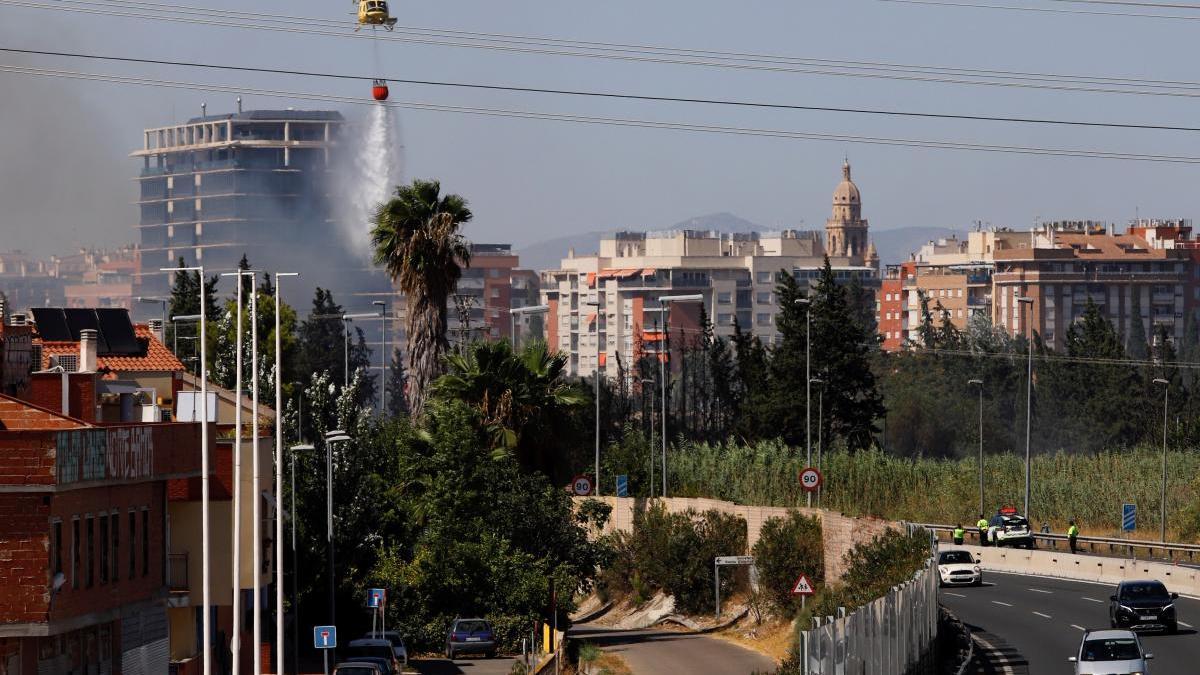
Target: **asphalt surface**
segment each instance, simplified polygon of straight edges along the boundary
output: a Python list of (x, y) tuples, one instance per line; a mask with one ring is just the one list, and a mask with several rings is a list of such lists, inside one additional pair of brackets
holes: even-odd
[(589, 641), (620, 656), (632, 672), (638, 675), (703, 675), (707, 674), (746, 675), (755, 671), (773, 671), (778, 666), (771, 658), (735, 644), (712, 637), (658, 630), (621, 631), (593, 624), (585, 624), (571, 628), (571, 639)]
[(405, 672), (414, 671), (426, 675), (456, 675), (460, 674), (481, 675), (508, 675), (516, 659), (502, 657), (491, 659), (471, 656), (459, 658), (452, 661), (444, 658), (422, 659), (410, 660), (409, 667)]
[[(972, 628), (977, 640), (977, 654), (982, 655), (979, 673), (1012, 675), (1074, 672), (1066, 659), (1077, 652), (1084, 629), (1108, 629), (1108, 599), (1116, 586), (1045, 578), (984, 572), (985, 586), (944, 588), (940, 593), (941, 603)], [(1144, 648), (1155, 656), (1148, 670), (1155, 675), (1190, 675), (1200, 672), (1200, 637), (1193, 626), (1200, 626), (1200, 601), (1180, 597), (1176, 604), (1180, 626), (1178, 635), (1142, 634)]]

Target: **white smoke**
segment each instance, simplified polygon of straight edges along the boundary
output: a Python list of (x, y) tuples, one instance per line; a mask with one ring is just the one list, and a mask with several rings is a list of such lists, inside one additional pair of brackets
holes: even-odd
[(384, 105), (373, 105), (362, 124), (352, 127), (350, 138), (352, 164), (350, 171), (342, 175), (349, 181), (342, 183), (341, 198), (346, 207), (341, 222), (350, 250), (362, 252), (364, 256), (370, 256), (370, 221), (378, 204), (389, 198), (395, 186), (403, 181), (404, 165), (402, 135), (398, 117), (392, 108)]

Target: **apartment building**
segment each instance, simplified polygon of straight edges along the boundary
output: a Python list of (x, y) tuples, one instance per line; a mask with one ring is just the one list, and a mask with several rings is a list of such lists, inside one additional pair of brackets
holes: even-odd
[[(557, 269), (542, 272), (542, 301), (550, 307), (547, 318), (547, 338), (551, 346), (568, 354), (571, 374), (592, 375), (598, 368), (612, 378), (616, 368), (609, 365), (619, 357), (626, 366), (635, 362), (641, 353), (655, 352), (665, 340), (664, 329), (669, 329), (671, 345), (697, 337), (701, 305), (710, 319), (718, 336), (731, 337), (736, 325), (770, 343), (779, 338), (775, 323), (777, 274), (790, 274), (804, 286), (815, 282), (827, 254), (840, 283), (858, 279), (867, 289), (878, 289), (878, 257), (868, 235), (867, 221), (862, 218), (860, 191), (850, 178), (850, 165), (843, 165), (843, 181), (834, 189), (832, 214), (823, 232), (787, 230), (771, 233), (728, 233), (688, 230), (653, 232), (620, 232), (603, 237), (596, 255), (576, 256), (572, 250)], [(702, 301), (663, 305), (658, 299), (664, 295), (701, 295)]]

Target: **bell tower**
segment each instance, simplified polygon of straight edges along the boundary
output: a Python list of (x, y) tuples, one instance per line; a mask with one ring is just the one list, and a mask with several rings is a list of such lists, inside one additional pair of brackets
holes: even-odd
[(832, 202), (832, 214), (826, 225), (826, 252), (831, 257), (848, 257), (861, 263), (865, 258), (871, 245), (868, 238), (868, 222), (861, 216), (861, 196), (858, 188), (851, 178), (851, 167), (847, 158), (842, 167), (843, 179), (834, 190)]

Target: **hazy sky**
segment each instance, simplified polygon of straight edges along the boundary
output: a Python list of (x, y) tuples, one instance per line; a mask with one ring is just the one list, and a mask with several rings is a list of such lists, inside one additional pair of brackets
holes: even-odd
[[(469, 200), (477, 217), (467, 232), (473, 240), (523, 243), (595, 229), (660, 227), (699, 214), (726, 210), (768, 226), (822, 225), (844, 153), (850, 156), (873, 228), (913, 225), (965, 226), (977, 219), (1023, 227), (1038, 217), (1126, 220), (1140, 207), (1141, 216), (1191, 217), (1199, 207), (1195, 166), (1012, 155), (756, 138), (402, 111), (407, 177), (434, 177)], [(402, 25), (833, 59), (1183, 80), (1200, 79), (1194, 72), (1194, 21), (1063, 15), (892, 4), (873, 0), (584, 2), (449, 0), (433, 3), (392, 3)], [(138, 19), (90, 16), (0, 5), (0, 45), (412, 78), (835, 106), (1195, 125), (1200, 102), (1179, 98), (1057, 92), (620, 62), (176, 24)], [(136, 240), (132, 149), (140, 146), (140, 130), (197, 115), (203, 101), (211, 114), (234, 110), (233, 95), (0, 74), (0, 249), (25, 248), (46, 254), (81, 243), (112, 244)], [(829, 133), (1200, 155), (1195, 133), (1027, 126), (1003, 123), (901, 119), (849, 114), (759, 110), (392, 86), (392, 99)], [(0, 53), (0, 63), (367, 97), (370, 83), (138, 66)], [(261, 1), (190, 0), (209, 7), (353, 20), (348, 0)], [(246, 108), (340, 107), (250, 96)], [(342, 112), (361, 117), (362, 106), (347, 105)]]

